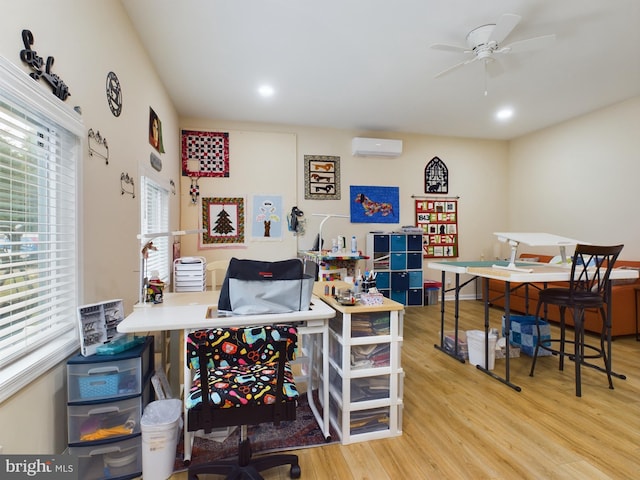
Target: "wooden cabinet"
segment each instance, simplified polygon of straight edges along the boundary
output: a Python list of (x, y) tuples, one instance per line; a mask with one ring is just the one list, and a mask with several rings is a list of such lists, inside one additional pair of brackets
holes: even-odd
[[(402, 435), (403, 384), (404, 374), (401, 364), (401, 354), (404, 306), (385, 298), (383, 305), (345, 307), (336, 302), (334, 298), (319, 294), (321, 298), (336, 310), (336, 315), (329, 323), (329, 343), (330, 419), (333, 426), (338, 432), (343, 444)], [(315, 292), (321, 293), (324, 287), (320, 283)]]
[(367, 271), (376, 271), (376, 285), (379, 291), (388, 298), (407, 306), (423, 306), (422, 237), (420, 233), (376, 233), (367, 235), (366, 244), (367, 261), (366, 266)]

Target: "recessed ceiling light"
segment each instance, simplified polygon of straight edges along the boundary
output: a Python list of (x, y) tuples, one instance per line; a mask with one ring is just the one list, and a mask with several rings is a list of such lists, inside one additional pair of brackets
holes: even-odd
[(273, 88), (269, 85), (264, 85), (259, 87), (258, 92), (262, 97), (269, 97), (273, 96), (275, 92)]
[(498, 120), (505, 121), (509, 119), (513, 116), (514, 112), (512, 108), (508, 107), (507, 107), (500, 110), (496, 113), (496, 117)]

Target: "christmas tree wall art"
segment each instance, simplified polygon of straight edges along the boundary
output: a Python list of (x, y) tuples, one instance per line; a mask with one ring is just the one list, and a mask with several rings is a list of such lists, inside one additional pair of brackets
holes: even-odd
[(245, 199), (242, 197), (212, 197), (208, 198), (202, 198), (202, 223), (204, 231), (202, 234), (202, 246), (206, 247), (245, 243)]

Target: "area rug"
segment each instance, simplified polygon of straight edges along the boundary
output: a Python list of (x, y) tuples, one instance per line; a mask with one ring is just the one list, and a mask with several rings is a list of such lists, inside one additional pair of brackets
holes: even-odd
[[(254, 455), (285, 450), (314, 447), (337, 442), (338, 434), (331, 428), (331, 439), (327, 442), (319, 427), (308, 403), (306, 395), (301, 395), (296, 413), (296, 420), (292, 422), (281, 422), (279, 426), (267, 423), (248, 427), (248, 433), (252, 443), (252, 450)], [(237, 428), (222, 442), (199, 437), (195, 437), (192, 453), (191, 465), (197, 465), (214, 461), (219, 459), (232, 458), (236, 456), (241, 429)], [(187, 470), (183, 463), (184, 455), (183, 435), (181, 434), (177, 449), (174, 467), (175, 472)]]

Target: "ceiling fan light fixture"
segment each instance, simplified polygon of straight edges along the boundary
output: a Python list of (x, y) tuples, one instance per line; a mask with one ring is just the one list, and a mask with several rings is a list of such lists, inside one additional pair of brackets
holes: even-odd
[[(519, 53), (549, 47), (555, 40), (555, 34), (551, 34), (530, 38), (509, 43), (507, 39), (522, 19), (519, 15), (511, 14), (504, 14), (497, 23), (485, 24), (470, 31), (466, 36), (466, 46), (438, 43), (430, 45), (432, 49), (451, 52), (462, 53), (471, 57), (436, 74), (435, 78), (441, 77), (459, 68), (479, 60), (483, 60), (485, 64), (500, 55), (515, 52)], [(485, 87), (485, 97), (488, 91)]]

